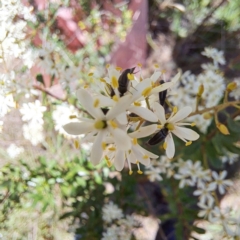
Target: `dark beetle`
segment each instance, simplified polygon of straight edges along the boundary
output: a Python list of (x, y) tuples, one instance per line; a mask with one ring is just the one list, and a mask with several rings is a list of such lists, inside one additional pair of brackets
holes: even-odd
[(119, 87), (118, 85), (118, 90), (120, 94), (120, 97), (122, 97), (128, 90), (129, 83), (128, 74), (132, 74), (134, 72), (135, 68), (136, 67), (128, 69), (127, 69), (123, 71), (121, 75), (119, 76), (118, 83)]
[(163, 141), (167, 136), (169, 132), (169, 129), (165, 127), (163, 128), (158, 132), (150, 139), (149, 138), (148, 144), (151, 145), (155, 145)]
[[(163, 107), (166, 99), (167, 91), (167, 90), (163, 90), (165, 91), (159, 92), (159, 102)], [(160, 80), (160, 84), (161, 84), (165, 83), (164, 80)]]

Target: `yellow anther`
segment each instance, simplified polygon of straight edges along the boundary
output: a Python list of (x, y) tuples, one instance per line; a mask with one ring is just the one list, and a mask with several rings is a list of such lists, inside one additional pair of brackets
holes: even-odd
[(86, 27), (84, 22), (80, 21), (79, 20), (78, 25), (81, 30), (84, 30)]
[(106, 148), (106, 142), (102, 142), (101, 145), (103, 150), (107, 149)]
[(138, 170), (137, 172), (138, 174), (142, 174), (144, 173), (140, 170)]
[(83, 88), (85, 89), (89, 87), (88, 83), (87, 85), (86, 83)]
[(95, 108), (99, 106), (100, 100), (99, 99), (95, 99), (93, 105)]
[(158, 130), (159, 129), (162, 129), (163, 127), (163, 125), (157, 125)]
[(111, 151), (115, 151), (117, 149), (114, 147), (109, 147), (108, 150)]
[(93, 76), (93, 73), (92, 72), (87, 75), (89, 76)]
[(193, 122), (191, 124), (192, 128), (194, 126), (196, 126), (196, 124), (197, 123)]
[(134, 74), (132, 74), (128, 73), (127, 76), (129, 80), (134, 80)]
[(159, 68), (159, 65), (158, 64), (154, 64), (154, 66), (155, 68)]
[(232, 82), (228, 84), (227, 87), (227, 91), (230, 91), (228, 92), (232, 91), (237, 88), (237, 83), (236, 82)]
[(218, 122), (217, 127), (221, 133), (225, 135), (229, 135), (230, 134), (227, 127), (223, 124), (219, 123)]
[(141, 63), (137, 63), (137, 65), (140, 69), (142, 66), (142, 64)]
[(139, 164), (139, 162), (140, 161), (136, 160), (136, 164)]
[(78, 140), (74, 140), (74, 145), (76, 149), (79, 149), (80, 145)]
[(166, 72), (166, 70), (164, 69), (160, 72), (163, 74), (167, 73)]
[(167, 148), (167, 143), (165, 141), (163, 145), (164, 150), (168, 149)]
[(119, 97), (115, 95), (111, 98), (116, 102), (118, 102), (119, 98)]
[(137, 138), (133, 138), (132, 141), (135, 146), (138, 142), (137, 143)]
[(131, 169), (129, 172), (129, 175), (132, 175), (133, 171)]
[(115, 69), (118, 71), (121, 71), (122, 69), (122, 68), (117, 66)]
[(74, 119), (78, 117), (75, 115), (70, 115), (69, 117), (70, 119)]
[(114, 88), (118, 88), (118, 81), (116, 77), (117, 76), (112, 76), (111, 82), (113, 87)]
[(141, 106), (141, 103), (139, 102), (134, 102), (134, 105), (137, 106)]
[(143, 80), (143, 78), (141, 76), (139, 80), (141, 83)]
[(117, 128), (118, 127), (117, 123), (112, 120), (110, 120), (109, 123), (113, 128)]
[(150, 86), (146, 88), (142, 91), (142, 96), (146, 97), (151, 93), (152, 87)]
[(107, 125), (106, 121), (98, 120), (100, 121), (96, 121), (94, 125), (95, 128), (100, 130), (106, 128), (107, 126)]
[(177, 113), (178, 109), (175, 105), (173, 108), (173, 112), (176, 113)]
[(144, 155), (143, 158), (144, 159), (148, 159), (150, 157), (148, 155)]
[(106, 64), (106, 65), (107, 70), (110, 66), (110, 64)]
[(192, 141), (187, 141), (189, 142), (186, 142), (185, 146), (188, 146), (192, 144)]
[(100, 78), (100, 81), (104, 83), (106, 83), (106, 80), (104, 78)]
[(167, 123), (166, 126), (167, 129), (171, 131), (174, 130), (174, 125), (171, 123)]

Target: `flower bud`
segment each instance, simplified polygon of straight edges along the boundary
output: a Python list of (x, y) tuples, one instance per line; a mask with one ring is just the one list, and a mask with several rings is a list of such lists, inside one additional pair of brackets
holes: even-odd
[(232, 91), (237, 88), (237, 83), (236, 82), (232, 82), (228, 84), (227, 87), (227, 91), (231, 92)]
[(223, 124), (219, 123), (218, 122), (217, 127), (221, 133), (225, 135), (229, 135), (230, 134), (227, 127)]
[(207, 112), (203, 114), (203, 118), (206, 120), (211, 119), (212, 118), (212, 114), (209, 112)]
[(204, 86), (205, 85), (201, 84), (198, 89), (197, 97), (198, 96), (199, 97), (201, 97), (204, 91)]

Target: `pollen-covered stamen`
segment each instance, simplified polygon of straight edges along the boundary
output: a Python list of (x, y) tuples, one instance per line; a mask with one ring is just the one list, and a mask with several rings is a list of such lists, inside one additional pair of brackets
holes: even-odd
[(106, 148), (106, 144), (107, 146), (106, 142), (102, 142), (101, 145), (103, 150), (107, 149)]
[(146, 97), (151, 93), (152, 87), (153, 86), (150, 86), (146, 88), (142, 91), (142, 96)]
[(91, 72), (87, 75), (89, 76), (93, 76), (93, 73)]
[(163, 125), (159, 125), (161, 124), (157, 125), (158, 130), (159, 129), (162, 129), (163, 127)]
[(138, 144), (137, 139), (138, 138), (133, 138), (132, 141), (134, 145), (137, 145)]
[(167, 148), (167, 142), (164, 142), (163, 147), (165, 151)]
[(95, 99), (93, 105), (96, 109), (99, 105), (100, 101), (99, 99)]
[(108, 150), (111, 151), (116, 151), (116, 148), (114, 147), (109, 147)]
[(174, 130), (174, 125), (171, 123), (166, 123), (165, 126), (167, 129), (171, 131)]
[(107, 122), (103, 120), (98, 120), (100, 121), (96, 121), (94, 125), (95, 128), (101, 130), (101, 129), (105, 129), (107, 126)]
[(112, 164), (109, 158), (107, 158), (109, 157), (105, 155), (106, 163), (107, 161), (107, 166), (110, 167), (112, 166)]
[(119, 97), (115, 95), (111, 98), (116, 102), (118, 102), (119, 98)]
[(175, 105), (173, 108), (173, 113), (176, 114), (178, 110), (178, 109)]
[(106, 65), (107, 70), (110, 66), (110, 64), (106, 64)]
[(134, 80), (134, 74), (128, 73), (127, 76), (129, 80)]
[(118, 83), (118, 78), (117, 80), (116, 76), (112, 76), (111, 81), (113, 88), (116, 88), (114, 89), (118, 88), (119, 84)]
[(122, 69), (122, 68), (117, 66), (117, 67), (114, 68), (118, 71), (121, 71)]
[(141, 106), (141, 103), (140, 102), (136, 102), (135, 100), (134, 105), (135, 106)]
[(154, 66), (155, 68), (159, 68), (159, 65), (158, 64), (154, 64)]
[(106, 83), (106, 80), (104, 78), (100, 78), (100, 81), (104, 83)]
[(144, 155), (143, 158), (144, 159), (146, 160), (150, 157), (148, 155)]
[(192, 144), (192, 141), (189, 141), (185, 143), (185, 146), (188, 146)]
[(74, 119), (78, 117), (75, 115), (71, 115), (70, 114), (69, 119)]
[(140, 69), (142, 66), (142, 64), (141, 63), (137, 63), (137, 65)]
[(116, 129), (118, 127), (117, 123), (112, 120), (108, 121), (108, 122), (111, 126), (112, 128)]
[(197, 126), (196, 125), (196, 123), (194, 121), (192, 124), (191, 122), (191, 127)]
[(79, 149), (80, 145), (78, 140), (74, 140), (74, 145), (76, 149)]

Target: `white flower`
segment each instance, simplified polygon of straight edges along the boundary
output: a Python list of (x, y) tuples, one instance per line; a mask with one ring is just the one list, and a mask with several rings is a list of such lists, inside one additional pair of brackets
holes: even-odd
[(224, 180), (227, 175), (227, 171), (225, 170), (223, 171), (219, 174), (217, 172), (213, 171), (212, 173), (212, 177), (213, 177), (215, 181), (211, 182), (210, 185), (211, 186), (216, 188), (217, 186), (220, 194), (224, 194), (225, 192), (225, 188), (228, 186), (232, 186), (233, 184), (234, 183), (230, 180)]
[(148, 175), (149, 180), (152, 182), (157, 181), (161, 181), (163, 179), (160, 174), (161, 173), (161, 169), (151, 166), (149, 168), (145, 170), (145, 174)]
[(213, 217), (213, 209), (214, 199), (208, 199), (207, 203), (203, 202), (202, 201), (197, 204), (201, 209), (198, 214), (198, 217), (205, 218), (205, 216), (208, 220), (212, 221), (211, 220)]
[(214, 65), (218, 66), (218, 64), (225, 64), (226, 62), (224, 56), (224, 52), (222, 51), (218, 51), (218, 49), (209, 47), (206, 47), (202, 53), (202, 55), (204, 55), (209, 58), (212, 58), (214, 62)]
[(187, 142), (187, 140), (193, 141), (198, 139), (199, 135), (194, 131), (190, 129), (181, 126), (188, 125), (192, 125), (189, 123), (181, 123), (180, 121), (184, 119), (192, 112), (192, 108), (190, 107), (185, 107), (181, 109), (177, 112), (175, 114), (174, 110), (168, 119), (166, 119), (165, 115), (165, 111), (164, 109), (159, 103), (155, 102), (154, 105), (154, 111), (158, 118), (161, 124), (162, 128), (164, 128), (168, 129), (168, 133), (165, 139), (164, 145), (163, 145), (166, 150), (166, 154), (168, 158), (173, 158), (173, 157), (175, 153), (175, 147), (172, 135), (172, 133), (182, 140), (188, 144), (186, 145), (191, 144), (191, 142)]
[(109, 202), (109, 203), (104, 205), (103, 209), (103, 213), (102, 217), (105, 222), (107, 223), (111, 223), (113, 220), (120, 219), (123, 217), (123, 213), (121, 209), (115, 204), (113, 202)]
[(30, 121), (33, 123), (42, 124), (44, 123), (43, 118), (43, 112), (47, 111), (45, 106), (42, 106), (41, 102), (38, 100), (34, 101), (36, 102), (24, 103), (23, 105), (19, 110), (22, 115), (22, 120), (25, 121)]
[(130, 139), (127, 135), (126, 131), (122, 130), (119, 125), (115, 118), (123, 112), (124, 112), (131, 101), (131, 96), (129, 95), (123, 97), (118, 100), (116, 104), (112, 108), (107, 111), (106, 116), (103, 112), (99, 105), (98, 99), (94, 100), (90, 94), (84, 89), (80, 89), (77, 93), (77, 97), (83, 106), (94, 119), (90, 119), (82, 118), (80, 122), (72, 122), (65, 125), (63, 127), (66, 132), (73, 135), (77, 135), (89, 133), (94, 136), (94, 140), (92, 148), (90, 160), (94, 165), (98, 164), (101, 159), (103, 151), (106, 147), (106, 143), (104, 140), (107, 135), (113, 137), (115, 143), (118, 149), (122, 150), (126, 150), (131, 149), (131, 143)]
[[(114, 167), (115, 165), (116, 170), (120, 171), (122, 170), (124, 166), (125, 160), (126, 159), (129, 167), (129, 171), (130, 175), (132, 173), (131, 164), (132, 163), (137, 165), (139, 169), (139, 173), (141, 173), (140, 169), (139, 164), (140, 163), (146, 166), (150, 165), (150, 158), (158, 158), (158, 156), (150, 152), (143, 148), (139, 145), (137, 140), (138, 138), (142, 138), (148, 136), (154, 132), (155, 132), (157, 128), (157, 124), (153, 124), (148, 126), (142, 127), (135, 131), (127, 135), (131, 142), (131, 148), (125, 150), (119, 149), (113, 145), (110, 145), (105, 156), (110, 166), (113, 161)], [(110, 142), (113, 140), (109, 140)]]
[(210, 201), (210, 202), (214, 201), (214, 196), (213, 198), (212, 192), (217, 188), (214, 186), (212, 186), (204, 184), (200, 184), (200, 185), (197, 190), (196, 189), (193, 193), (194, 196), (200, 196), (200, 203), (202, 203), (202, 204), (206, 202), (206, 201)]
[(24, 152), (24, 148), (23, 147), (19, 147), (14, 144), (12, 144), (7, 148), (7, 152), (10, 158), (12, 158), (12, 159), (17, 157), (18, 156), (22, 153)]
[(32, 123), (31, 122), (28, 124), (24, 124), (23, 127), (23, 135), (26, 140), (28, 140), (35, 146), (40, 143), (44, 141), (43, 128), (44, 127), (40, 124)]

